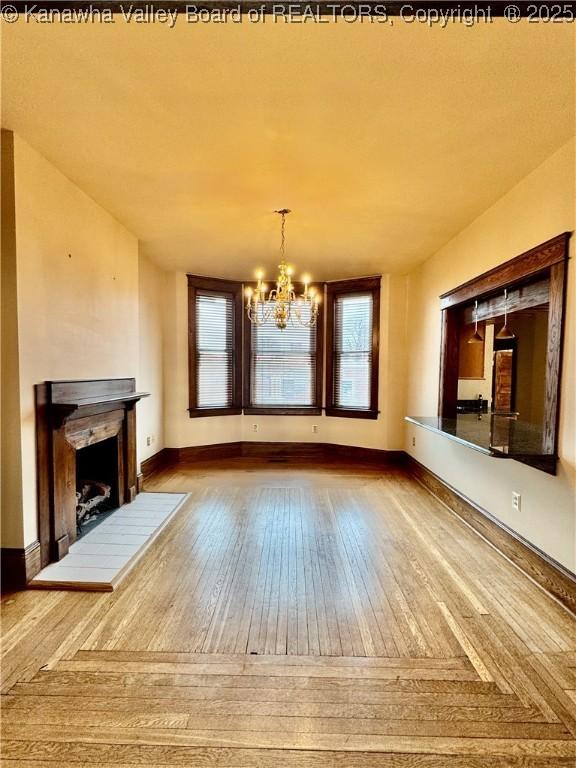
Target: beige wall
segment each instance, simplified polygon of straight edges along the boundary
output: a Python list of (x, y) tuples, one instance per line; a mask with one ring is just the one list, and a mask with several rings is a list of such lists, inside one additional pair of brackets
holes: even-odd
[[(413, 415), (434, 415), (437, 408), (439, 368), (440, 328), (439, 295), (457, 285), (564, 231), (574, 229), (574, 143), (570, 142), (553, 155), (409, 276), (410, 371), (420, 373), (409, 377), (407, 413)], [(569, 270), (559, 446), (560, 459), (557, 476), (552, 476), (514, 461), (490, 458), (413, 425), (406, 425), (406, 450), (437, 474), (564, 565), (575, 571), (576, 552), (575, 466), (576, 460), (575, 409), (576, 384), (574, 347), (576, 342), (574, 309), (576, 305), (576, 274), (572, 260)], [(522, 493), (522, 512), (513, 512), (511, 502), (512, 490)], [(574, 255), (574, 240), (571, 249)]]
[(137, 408), (138, 460), (142, 461), (164, 448), (163, 399), (163, 370), (164, 360), (163, 337), (163, 292), (165, 275), (164, 271), (140, 254), (138, 271), (139, 285), (139, 354), (137, 387), (139, 391), (149, 392), (150, 396), (141, 400)]
[[(383, 449), (401, 449), (403, 442), (403, 409), (405, 365), (405, 278), (386, 276), (382, 279), (381, 296), (381, 319), (379, 406), (381, 413), (377, 420), (348, 419), (320, 416), (232, 416), (189, 419), (188, 412), (187, 332), (188, 318), (186, 276), (182, 273), (171, 273), (166, 280), (165, 306), (166, 316), (165, 414), (166, 444), (172, 448), (242, 440), (265, 441), (325, 442)], [(312, 425), (318, 425), (318, 432), (313, 434)], [(255, 423), (259, 431), (252, 431)]]
[[(147, 361), (158, 368), (159, 333), (151, 328), (150, 301), (145, 302), (145, 313), (139, 330), (139, 280), (138, 243), (133, 235), (20, 138), (14, 136), (14, 151), (18, 354), (13, 348), (10, 363), (13, 391), (19, 391), (17, 406), (19, 410), (21, 454), (15, 441), (11, 455), (3, 455), (3, 476), (8, 478), (12, 489), (21, 488), (21, 499), (15, 491), (3, 505), (2, 546), (19, 547), (31, 544), (37, 538), (34, 384), (49, 379), (82, 378), (135, 377), (147, 384), (158, 385), (158, 374), (144, 374)], [(156, 392), (156, 397), (148, 407), (147, 422), (157, 424), (159, 396)], [(141, 285), (148, 296), (153, 281), (152, 272), (145, 265)], [(151, 339), (155, 351), (146, 350), (147, 339)], [(161, 440), (161, 428), (155, 425), (156, 434)], [(140, 330), (146, 342), (139, 344)], [(139, 348), (143, 356), (139, 365)]]
[(1, 357), (1, 489), (0, 501), (2, 525), (2, 541), (23, 541), (21, 444), (19, 402), (20, 397), (18, 359), (17, 273), (15, 220), (13, 134), (2, 130), (1, 185), (1, 213), (2, 217), (1, 238), (2, 253), (1, 266), (1, 320), (2, 324)]

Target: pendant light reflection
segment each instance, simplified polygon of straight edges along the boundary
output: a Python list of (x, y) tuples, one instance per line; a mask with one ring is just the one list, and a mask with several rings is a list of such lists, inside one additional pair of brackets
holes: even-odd
[(504, 291), (504, 324), (498, 333), (497, 333), (495, 338), (500, 339), (510, 339), (515, 338), (515, 334), (508, 329), (507, 324), (507, 311), (508, 307), (507, 302), (507, 288)]
[(476, 299), (474, 307), (475, 330), (474, 334), (469, 338), (467, 343), (471, 344), (472, 343), (482, 343), (484, 340), (482, 336), (478, 331), (478, 302)]

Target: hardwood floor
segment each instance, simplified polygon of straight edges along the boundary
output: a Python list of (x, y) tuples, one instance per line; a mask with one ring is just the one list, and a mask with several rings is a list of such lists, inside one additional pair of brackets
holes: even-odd
[(527, 578), (403, 471), (341, 465), (314, 466), (236, 459), (218, 465), (181, 466), (158, 473), (147, 482), (147, 490), (189, 492), (191, 497), (118, 590), (110, 594), (22, 591), (3, 599), (3, 764), (6, 768), (169, 766), (344, 768), (393, 767), (572, 766), (576, 765), (576, 619)]

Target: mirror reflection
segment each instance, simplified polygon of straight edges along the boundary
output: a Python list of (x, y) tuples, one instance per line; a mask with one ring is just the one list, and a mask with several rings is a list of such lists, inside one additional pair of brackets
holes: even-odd
[(457, 409), (459, 413), (471, 413), (478, 412), (509, 417), (542, 426), (544, 419), (548, 319), (548, 302), (539, 305), (503, 314), (487, 319), (479, 320), (473, 306), (466, 309), (460, 333), (458, 392)]

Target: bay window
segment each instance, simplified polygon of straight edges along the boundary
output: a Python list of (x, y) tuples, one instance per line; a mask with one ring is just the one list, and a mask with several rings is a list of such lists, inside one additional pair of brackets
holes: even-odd
[[(191, 417), (235, 414), (308, 415), (325, 413), (329, 416), (376, 419), (378, 415), (378, 392), (380, 277), (327, 282), (325, 303), (321, 303), (317, 323), (312, 328), (290, 320), (286, 329), (279, 329), (272, 318), (262, 325), (253, 324), (244, 314), (242, 283), (188, 275), (189, 308), (189, 412)], [(322, 408), (324, 339), (326, 344), (325, 408)], [(306, 323), (310, 309), (303, 306), (301, 319)]]

